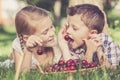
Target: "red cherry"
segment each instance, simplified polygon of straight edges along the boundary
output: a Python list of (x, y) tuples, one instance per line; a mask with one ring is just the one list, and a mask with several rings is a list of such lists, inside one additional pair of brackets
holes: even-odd
[(49, 68), (47, 68), (49, 67), (45, 68), (45, 72), (49, 72)]
[(75, 66), (70, 66), (70, 70), (75, 70)]
[(67, 42), (70, 38), (68, 35), (65, 35), (64, 38)]
[(82, 65), (87, 65), (88, 63), (86, 60), (82, 60)]
[(67, 70), (70, 70), (70, 67), (67, 67)]
[(80, 59), (74, 59), (74, 63), (77, 65), (80, 63)]
[(71, 66), (78, 66), (73, 62), (72, 61)]
[(67, 71), (67, 67), (64, 67), (63, 70), (66, 71)]
[(90, 68), (91, 67), (91, 63), (88, 63), (86, 66), (86, 68)]
[(65, 64), (66, 63), (62, 60), (61, 59), (58, 63), (58, 65), (60, 65), (61, 66)]
[(92, 62), (91, 65), (91, 67), (97, 67), (97, 63), (96, 62)]
[(52, 71), (53, 67), (52, 66), (48, 66), (45, 70), (47, 72), (48, 72)]
[(42, 55), (43, 53), (43, 51), (41, 50), (37, 50), (37, 54), (39, 55)]
[(67, 67), (71, 66), (71, 64), (73, 61), (74, 60), (70, 59), (66, 62)]
[(53, 65), (54, 71), (59, 71), (60, 69), (59, 65), (58, 64), (54, 64), (56, 65)]
[(53, 67), (51, 66), (49, 66), (49, 71), (52, 71)]

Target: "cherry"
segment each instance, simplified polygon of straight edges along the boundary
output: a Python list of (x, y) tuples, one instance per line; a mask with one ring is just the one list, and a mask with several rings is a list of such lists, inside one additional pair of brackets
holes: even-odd
[(47, 72), (53, 71), (53, 67), (52, 66), (48, 66), (45, 70)]
[(69, 67), (73, 61), (72, 59), (69, 59), (66, 63), (67, 66)]
[(70, 38), (68, 35), (65, 35), (64, 38), (67, 42)]
[(66, 71), (67, 71), (67, 67), (63, 67), (63, 70)]
[(62, 60), (60, 60), (58, 63), (58, 65), (62, 66), (66, 63)]
[(53, 68), (54, 71), (59, 71), (60, 70), (60, 66), (58, 64), (54, 64), (53, 66), (54, 70)]
[(39, 55), (42, 55), (43, 53), (43, 51), (41, 50), (37, 50), (37, 54)]
[(80, 61), (80, 59), (74, 59), (75, 64), (76, 63), (79, 63)]
[(76, 69), (75, 66), (70, 66), (70, 70), (75, 70)]
[(88, 63), (86, 60), (82, 60), (82, 65), (87, 65)]
[(70, 67), (67, 67), (67, 70), (70, 70)]
[(91, 67), (96, 67), (97, 65), (97, 63), (96, 62), (92, 62), (91, 65)]
[(71, 66), (78, 66), (73, 62), (72, 61)]
[(80, 63), (80, 59), (74, 59), (74, 63), (77, 65)]
[(86, 68), (91, 68), (91, 63), (88, 63), (86, 66)]

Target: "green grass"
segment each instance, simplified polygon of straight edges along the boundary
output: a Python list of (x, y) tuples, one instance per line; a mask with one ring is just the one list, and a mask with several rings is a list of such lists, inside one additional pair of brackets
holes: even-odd
[[(69, 79), (72, 75), (73, 80), (120, 80), (120, 66), (118, 66), (117, 70), (105, 69), (99, 69), (93, 72), (86, 72), (83, 74), (80, 72), (78, 72), (70, 74), (71, 73), (67, 74), (69, 73), (53, 74), (41, 75), (37, 70), (33, 70), (31, 71), (20, 75), (20, 80), (71, 80)], [(16, 36), (15, 30), (14, 27), (7, 27), (1, 28), (0, 26), (0, 61), (3, 61), (8, 58), (8, 57), (11, 53), (12, 52), (12, 48), (11, 46), (12, 42)], [(0, 80), (13, 80), (15, 75), (15, 72), (14, 67), (13, 67), (9, 69), (3, 68), (5, 67), (0, 67)], [(109, 29), (110, 35), (115, 41), (117, 43), (120, 45), (120, 36), (119, 38), (120, 33), (120, 29), (114, 29), (114, 30), (110, 28)], [(57, 33), (59, 30), (59, 28), (57, 28)]]

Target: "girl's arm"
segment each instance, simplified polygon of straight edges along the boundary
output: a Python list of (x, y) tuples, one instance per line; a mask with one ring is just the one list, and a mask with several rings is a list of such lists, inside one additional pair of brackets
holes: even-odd
[[(14, 54), (15, 66), (16, 71), (17, 71), (19, 67), (22, 67), (20, 68), (21, 70), (19, 71), (25, 72), (30, 70), (31, 63), (32, 59), (32, 55), (31, 52), (30, 52), (26, 49), (24, 49), (24, 53), (22, 54), (24, 54), (23, 56), (20, 52), (19, 54), (16, 50), (14, 50)], [(20, 65), (21, 61), (22, 61), (22, 62), (21, 66)]]
[(66, 61), (70, 59), (71, 59), (72, 56), (71, 56), (67, 42), (68, 41), (65, 41), (64, 37), (66, 34), (66, 26), (65, 26), (63, 27), (62, 27), (58, 34), (58, 39), (57, 37), (58, 41), (58, 44), (60, 49), (63, 56), (63, 59)]

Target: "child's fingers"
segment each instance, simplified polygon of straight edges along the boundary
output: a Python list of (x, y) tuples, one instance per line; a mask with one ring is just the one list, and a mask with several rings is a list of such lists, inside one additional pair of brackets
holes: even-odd
[(27, 41), (26, 44), (27, 47), (36, 47), (37, 45), (42, 46), (42, 42), (43, 42), (39, 37), (35, 36), (30, 36)]
[(60, 30), (62, 34), (65, 34), (67, 30), (68, 25), (66, 24), (60, 29), (62, 30)]
[(43, 41), (38, 37), (36, 37), (35, 39), (34, 37), (34, 42), (38, 44), (40, 46), (42, 46)]

